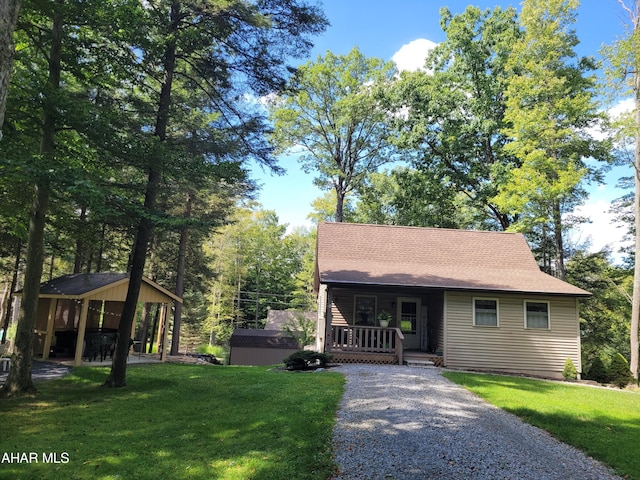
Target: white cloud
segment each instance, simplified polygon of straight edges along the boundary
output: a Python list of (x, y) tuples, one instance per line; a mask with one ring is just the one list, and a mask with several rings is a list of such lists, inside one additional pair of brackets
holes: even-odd
[(615, 119), (621, 115), (621, 114), (633, 111), (634, 107), (634, 102), (633, 98), (629, 98), (620, 102), (612, 107), (612, 108), (608, 110), (610, 117)]
[(573, 244), (581, 244), (585, 242), (589, 243), (589, 251), (594, 252), (598, 252), (606, 248), (610, 250), (615, 260), (620, 260), (618, 252), (621, 246), (625, 245), (623, 238), (626, 232), (625, 228), (621, 224), (616, 222), (613, 216), (609, 211), (611, 207), (611, 202), (603, 200), (599, 200), (594, 202), (590, 202), (576, 208), (574, 213), (589, 219), (590, 223), (583, 224), (575, 228), (571, 239)]
[(437, 44), (427, 39), (420, 38), (412, 41), (404, 45), (393, 55), (391, 59), (400, 71), (410, 71), (425, 70), (424, 63), (426, 58), (429, 53)]

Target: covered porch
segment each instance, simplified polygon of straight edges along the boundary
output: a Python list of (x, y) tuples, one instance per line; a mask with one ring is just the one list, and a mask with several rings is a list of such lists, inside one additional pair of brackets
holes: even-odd
[[(68, 274), (46, 282), (41, 285), (34, 336), (34, 355), (46, 360), (52, 357), (61, 360), (71, 361), (76, 367), (84, 361), (95, 362), (105, 362), (111, 360), (117, 339), (117, 334), (129, 284), (128, 274), (121, 273)], [(176, 302), (182, 302), (181, 298), (148, 279), (144, 278), (142, 283), (138, 300), (139, 305), (158, 304), (158, 326), (156, 335), (151, 337), (151, 344), (155, 342), (160, 361), (165, 361), (168, 350), (169, 317), (172, 305)], [(131, 347), (140, 342), (136, 340), (136, 324), (134, 320), (128, 341)]]
[(317, 349), (332, 354), (334, 361), (344, 363), (404, 364), (408, 356), (438, 365), (442, 365), (444, 295), (442, 290), (418, 288), (348, 285), (322, 285), (319, 290), (319, 304)]

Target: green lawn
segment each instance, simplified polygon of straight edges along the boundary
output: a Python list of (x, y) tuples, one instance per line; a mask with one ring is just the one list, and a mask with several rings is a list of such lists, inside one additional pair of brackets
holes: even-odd
[(607, 389), (507, 376), (446, 372), (444, 376), (470, 390), (494, 405), (518, 416), (528, 423), (546, 430), (558, 439), (576, 447), (593, 457), (612, 467), (621, 475), (631, 479), (640, 479), (640, 393)]
[[(334, 470), (331, 449), (331, 439), (336, 410), (343, 391), (344, 377), (336, 373), (294, 373), (258, 367), (226, 367), (164, 364), (128, 367), (128, 387), (121, 389), (105, 389), (100, 386), (109, 372), (103, 368), (77, 368), (66, 378), (38, 384), (39, 394), (32, 398), (0, 400), (0, 455), (8, 453), (35, 454), (39, 463), (0, 463), (0, 478), (5, 479), (255, 479), (326, 479)], [(51, 463), (53, 452), (60, 463)], [(48, 457), (49, 463), (43, 463), (43, 453)]]

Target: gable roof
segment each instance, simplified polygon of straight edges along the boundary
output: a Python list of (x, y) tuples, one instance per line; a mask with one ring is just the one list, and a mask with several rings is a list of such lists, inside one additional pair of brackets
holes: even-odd
[[(104, 290), (112, 288), (120, 284), (128, 284), (129, 280), (129, 274), (125, 273), (104, 273), (98, 273), (84, 274), (80, 273), (64, 275), (42, 283), (39, 294), (41, 298), (63, 298), (68, 297), (80, 299)], [(182, 299), (173, 293), (147, 278), (143, 276), (142, 283), (147, 285), (161, 294), (177, 302), (182, 303)], [(22, 292), (16, 292), (19, 296)]]
[(319, 283), (334, 284), (355, 284), (426, 287), (462, 290), (495, 291), (588, 296), (588, 292), (542, 272), (534, 258), (523, 235), (516, 233), (340, 223), (322, 223), (318, 225), (316, 267), (316, 287)]

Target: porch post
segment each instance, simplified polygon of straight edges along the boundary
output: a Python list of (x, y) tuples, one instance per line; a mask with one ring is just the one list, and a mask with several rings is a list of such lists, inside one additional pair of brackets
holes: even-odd
[(80, 317), (79, 321), (77, 342), (76, 343), (74, 366), (80, 366), (81, 364), (83, 352), (83, 346), (84, 338), (86, 330), (86, 326), (88, 311), (89, 300), (85, 298), (86, 299), (82, 299), (82, 308)]
[(48, 316), (47, 321), (47, 327), (44, 345), (43, 350), (43, 360), (48, 360), (52, 341), (54, 326), (55, 314), (58, 301), (57, 299), (51, 298), (50, 300)]
[(327, 287), (327, 291), (325, 309), (325, 322), (324, 345), (323, 352), (329, 351), (332, 349), (327, 347), (331, 345), (334, 340), (332, 337), (332, 312), (333, 296), (333, 292)]
[(320, 352), (325, 352), (324, 346), (326, 330), (326, 315), (327, 293), (327, 289), (326, 285), (320, 285), (318, 294), (317, 303), (316, 333), (316, 342), (315, 349)]
[(168, 343), (168, 315), (169, 309), (167, 303), (161, 303), (161, 313), (163, 334), (162, 345), (161, 361), (164, 362), (166, 361), (167, 352), (168, 348), (167, 341)]

